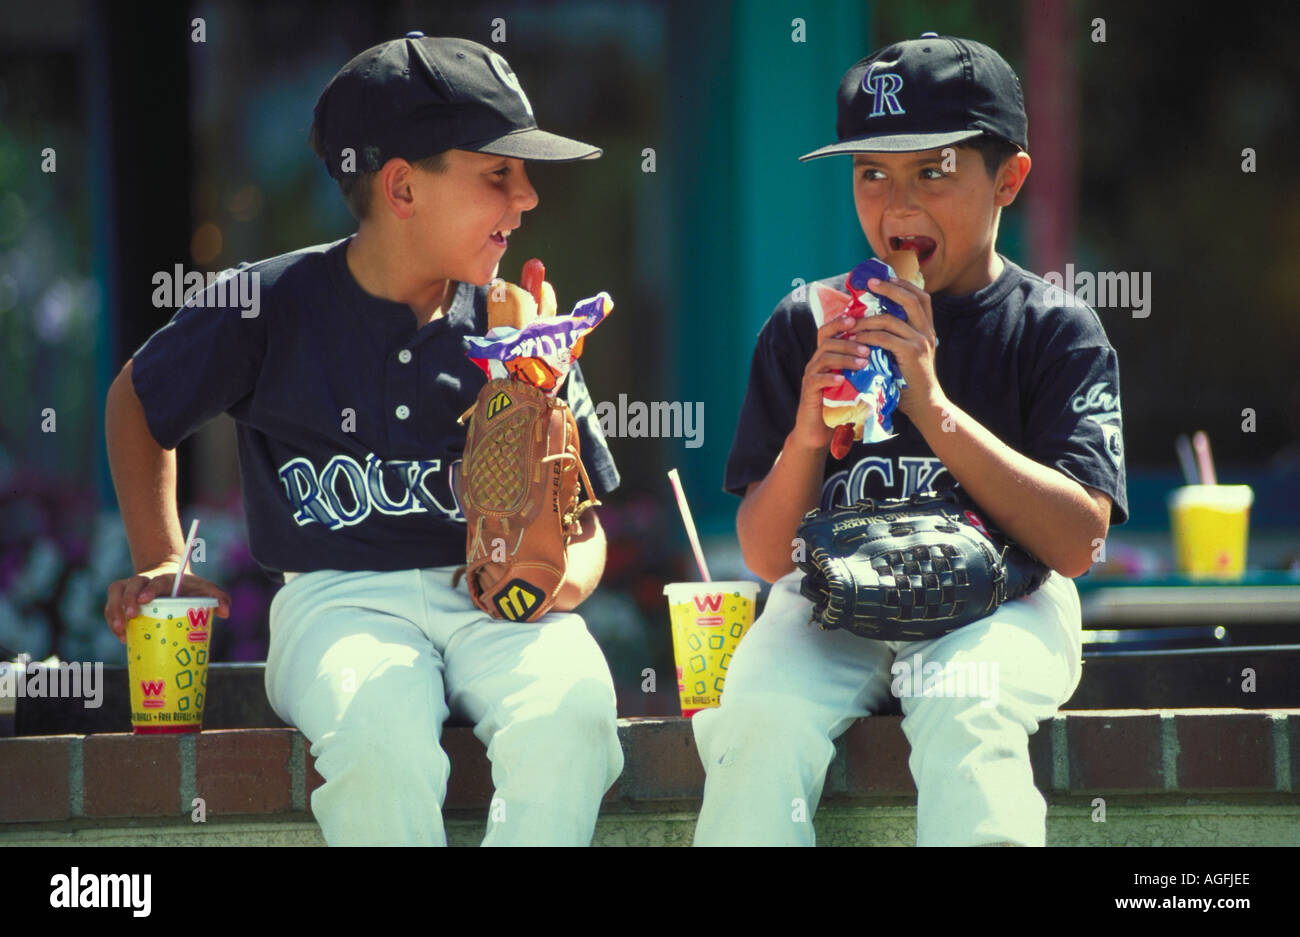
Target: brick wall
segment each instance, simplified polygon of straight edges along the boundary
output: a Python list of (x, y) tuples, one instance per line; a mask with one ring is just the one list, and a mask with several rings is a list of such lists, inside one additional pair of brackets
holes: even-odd
[[(210, 730), (191, 736), (73, 735), (0, 739), (0, 823), (16, 824), (120, 818), (189, 818), (195, 796), (203, 798), (208, 817), (291, 815), (310, 817), (310, 793), (322, 783), (305, 739), (293, 729)], [(1254, 711), (1228, 710), (1118, 711), (1062, 712), (1029, 740), (1036, 783), (1045, 794), (1072, 797), (1112, 794), (1167, 795), (1173, 797), (1257, 794), (1294, 806), (1300, 799), (1300, 710)], [(626, 769), (606, 798), (606, 811), (700, 800), (704, 777), (688, 722), (677, 718), (620, 720)], [(857, 721), (837, 743), (837, 756), (827, 776), (825, 796), (839, 801), (890, 802), (915, 796), (900, 716), (883, 716)], [(467, 728), (448, 728), (443, 743), (452, 761), (446, 808), (487, 810), (492, 794), (490, 767), (483, 747)]]

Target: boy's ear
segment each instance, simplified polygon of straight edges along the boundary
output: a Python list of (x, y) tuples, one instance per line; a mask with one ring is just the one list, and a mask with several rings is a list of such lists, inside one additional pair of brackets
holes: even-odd
[(1000, 207), (1008, 206), (1014, 202), (1026, 179), (1032, 166), (1032, 161), (1028, 154), (1022, 151), (1010, 157), (1004, 162), (998, 173), (994, 187), (994, 205)]
[(372, 193), (372, 204), (390, 212), (399, 219), (404, 220), (410, 217), (414, 210), (414, 200), (411, 188), (412, 171), (413, 167), (404, 159), (394, 157), (385, 163), (376, 175), (372, 183), (376, 188)]

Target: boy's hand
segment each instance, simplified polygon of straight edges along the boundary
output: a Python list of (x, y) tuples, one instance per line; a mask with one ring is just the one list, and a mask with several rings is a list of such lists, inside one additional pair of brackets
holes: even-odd
[(834, 431), (825, 424), (823, 413), (823, 390), (840, 384), (846, 379), (839, 373), (841, 369), (857, 369), (865, 366), (870, 349), (858, 340), (842, 339), (835, 336), (852, 328), (854, 321), (850, 316), (841, 316), (822, 325), (817, 332), (818, 345), (805, 369), (794, 429), (791, 435), (791, 442), (811, 450), (827, 450)]
[[(139, 614), (140, 607), (160, 596), (169, 597), (179, 561), (169, 561), (131, 577), (113, 582), (108, 586), (108, 597), (104, 612), (108, 626), (124, 644), (126, 622)], [(183, 578), (179, 596), (205, 596), (218, 598), (219, 602), (216, 613), (219, 618), (229, 618), (230, 597), (217, 586), (198, 576), (188, 573)]]
[(930, 295), (913, 284), (896, 278), (886, 281), (870, 278), (867, 285), (869, 289), (898, 303), (908, 315), (907, 323), (889, 314), (865, 316), (856, 323), (854, 330), (857, 340), (886, 349), (893, 354), (908, 385), (900, 394), (899, 409), (910, 417), (921, 407), (927, 406), (943, 396), (935, 373), (934, 356), (937, 343)]

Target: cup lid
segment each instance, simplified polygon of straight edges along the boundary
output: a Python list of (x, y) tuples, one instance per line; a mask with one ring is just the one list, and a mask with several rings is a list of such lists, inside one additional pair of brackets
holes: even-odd
[(1189, 506), (1193, 505), (1228, 510), (1239, 510), (1250, 507), (1253, 502), (1253, 489), (1248, 485), (1189, 485), (1174, 489), (1168, 494), (1167, 503), (1169, 507)]
[(751, 580), (728, 580), (724, 581), (670, 583), (664, 585), (663, 594), (670, 597), (696, 594), (735, 593), (745, 595), (751, 599), (756, 596), (761, 584)]

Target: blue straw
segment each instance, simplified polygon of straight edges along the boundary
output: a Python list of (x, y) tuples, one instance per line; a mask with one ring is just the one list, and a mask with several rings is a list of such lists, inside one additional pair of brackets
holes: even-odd
[(1180, 434), (1176, 440), (1176, 450), (1183, 476), (1187, 485), (1199, 484), (1200, 480), (1189, 437), (1185, 434)]

